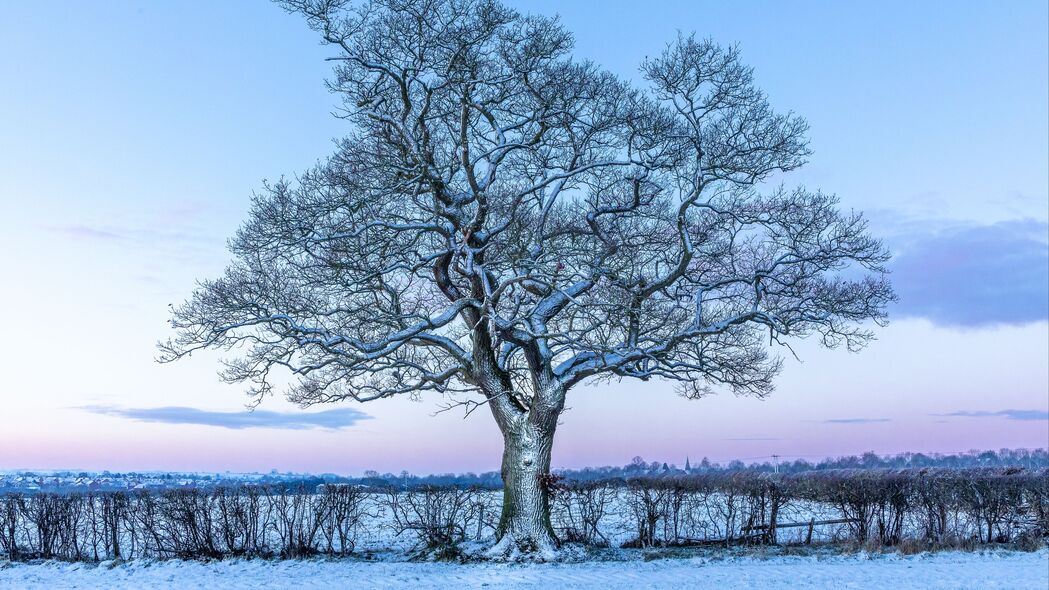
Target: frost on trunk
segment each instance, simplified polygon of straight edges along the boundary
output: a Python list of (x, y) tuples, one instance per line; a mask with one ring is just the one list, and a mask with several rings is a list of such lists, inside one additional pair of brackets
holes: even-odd
[(554, 433), (552, 428), (541, 428), (522, 422), (504, 434), (504, 449), (502, 461), (502, 476), (504, 484), (502, 511), (496, 533), (498, 544), (489, 551), (490, 557), (512, 557), (532, 553), (549, 560), (555, 556), (558, 543), (550, 521), (550, 498), (546, 487), (551, 465), (551, 452)]
[(496, 559), (514, 559), (526, 556), (547, 560), (555, 559), (559, 544), (551, 524), (549, 484), (551, 455), (558, 418), (564, 407), (565, 391), (551, 377), (549, 372), (541, 373), (533, 379), (536, 393), (528, 406), (510, 401), (522, 399), (519, 395), (514, 394), (508, 383), (492, 379), (481, 380), (482, 387), (492, 387), (495, 393), (489, 397), (489, 408), (502, 433), (504, 443), (500, 473), (504, 484), (502, 509), (496, 531), (496, 545), (487, 552), (488, 557)]
[(554, 19), (521, 14), (492, 0), (284, 0), (281, 6), (302, 16), (332, 50), (335, 70), (329, 85), (343, 100), (339, 127), (347, 133), (332, 157), (291, 180), (264, 183), (243, 226), (229, 244), (235, 258), (222, 277), (204, 282), (171, 316), (176, 336), (161, 345), (162, 360), (175, 360), (207, 347), (228, 353), (224, 379), (248, 384), (259, 401), (290, 373), (289, 399), (304, 406), (348, 400), (366, 402), (398, 395), (441, 395), (449, 407), (489, 408), (504, 437), (503, 474), (506, 496), (493, 555), (551, 554), (556, 547), (543, 480), (549, 473), (554, 432), (567, 395), (579, 383), (604, 379), (658, 379), (675, 382), (687, 397), (698, 397), (716, 385), (737, 393), (766, 395), (781, 364), (771, 348), (810, 335), (829, 347), (861, 348), (873, 335), (863, 326), (883, 322), (892, 291), (882, 274), (887, 254), (858, 214), (841, 214), (833, 196), (763, 182), (802, 166), (809, 154), (803, 119), (774, 112), (736, 50), (683, 35), (641, 68), (647, 85), (636, 88), (592, 64), (573, 60), (571, 35)]

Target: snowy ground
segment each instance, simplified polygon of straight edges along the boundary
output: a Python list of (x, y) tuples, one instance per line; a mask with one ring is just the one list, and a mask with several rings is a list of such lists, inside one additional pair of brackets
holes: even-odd
[(337, 561), (301, 561), (231, 560), (212, 563), (138, 560), (125, 564), (42, 563), (28, 564), (0, 563), (0, 588), (231, 588), (353, 588), (376, 589), (399, 588), (543, 588), (599, 588), (603, 590), (647, 588), (720, 588), (831, 588), (835, 590), (876, 588), (909, 589), (1049, 589), (1049, 550), (1032, 553), (1006, 552), (950, 552), (912, 556), (882, 555), (744, 557), (703, 557), (676, 559), (588, 562), (546, 565), (470, 564)]

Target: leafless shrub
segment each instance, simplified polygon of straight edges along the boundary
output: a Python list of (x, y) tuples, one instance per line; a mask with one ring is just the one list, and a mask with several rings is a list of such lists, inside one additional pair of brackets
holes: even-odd
[(571, 482), (564, 485), (563, 489), (553, 496), (555, 520), (559, 525), (554, 525), (562, 542), (581, 543), (594, 546), (605, 546), (609, 544), (608, 537), (601, 531), (601, 522), (614, 503), (616, 490), (603, 481), (593, 481), (589, 482)]
[[(90, 524), (92, 532), (92, 550), (94, 559), (98, 560), (100, 555), (98, 549), (100, 543), (102, 550), (101, 555), (105, 557), (120, 558), (124, 556), (122, 552), (121, 535), (122, 530), (135, 530), (128, 526), (129, 500), (127, 495), (122, 492), (88, 495), (87, 500)], [(134, 534), (129, 538), (130, 550), (134, 549)]]
[(392, 489), (386, 492), (385, 505), (390, 511), (398, 535), (408, 532), (416, 538), (415, 549), (424, 554), (432, 554), (439, 558), (454, 558), (460, 556), (459, 545), (465, 540), (481, 516), (484, 504), (478, 498), (480, 490), (473, 488), (463, 488), (439, 486), (424, 486), (403, 491)]
[(324, 513), (326, 517), (322, 523), (321, 534), (325, 542), (325, 551), (329, 556), (350, 554), (355, 550), (359, 534), (365, 518), (376, 518), (380, 515), (375, 507), (369, 509), (368, 494), (361, 486), (347, 485), (324, 485), (319, 492), (322, 502), (325, 506)]
[(62, 499), (59, 495), (52, 493), (41, 493), (26, 497), (20, 505), (22, 516), (28, 526), (27, 540), (31, 553), (44, 559), (50, 559), (57, 556), (60, 523), (62, 508)]
[(962, 508), (979, 527), (976, 532), (977, 540), (988, 543), (1008, 541), (1010, 534), (1009, 528), (1023, 503), (1022, 485), (1025, 479), (1017, 476), (1023, 472), (1018, 470), (1008, 470), (1004, 473), (995, 473), (989, 470), (974, 470), (964, 483), (958, 486), (958, 499)]
[(166, 543), (161, 546), (162, 553), (182, 558), (216, 558), (222, 556), (216, 544), (215, 523), (214, 496), (206, 491), (194, 489), (163, 490), (159, 496), (159, 505), (161, 517), (159, 525)]
[(667, 495), (667, 490), (661, 486), (655, 485), (656, 481), (630, 480), (625, 487), (625, 499), (627, 510), (631, 516), (636, 536), (634, 540), (628, 542), (623, 546), (642, 547), (651, 547), (664, 545), (663, 539), (657, 533), (657, 525), (665, 519), (666, 512), (665, 503)]
[(327, 508), (314, 494), (303, 486), (291, 486), (280, 484), (273, 487), (270, 496), (270, 501), (273, 511), (271, 527), (276, 535), (281, 557), (292, 558), (311, 556), (317, 553), (316, 542), (327, 514), (324, 512)]
[(222, 551), (226, 554), (238, 556), (245, 555), (263, 555), (267, 553), (265, 530), (268, 514), (264, 512), (269, 510), (270, 504), (266, 499), (266, 488), (261, 486), (247, 485), (236, 488), (218, 488), (213, 492), (217, 511), (216, 520)]
[(21, 505), (24, 500), (20, 494), (11, 494), (3, 497), (0, 507), (0, 544), (10, 561), (14, 561), (20, 557), (18, 546), (18, 526), (20, 522)]

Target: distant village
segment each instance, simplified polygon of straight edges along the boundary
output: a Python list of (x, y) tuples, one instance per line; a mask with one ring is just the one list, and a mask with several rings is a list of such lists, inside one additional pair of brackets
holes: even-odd
[(268, 474), (210, 473), (129, 472), (125, 473), (56, 471), (39, 472), (21, 471), (17, 472), (0, 472), (0, 493), (27, 493), (48, 492), (61, 493), (82, 492), (102, 492), (169, 489), (176, 488), (209, 488), (250, 483), (274, 483), (292, 480), (301, 481), (305, 476), (272, 472)]

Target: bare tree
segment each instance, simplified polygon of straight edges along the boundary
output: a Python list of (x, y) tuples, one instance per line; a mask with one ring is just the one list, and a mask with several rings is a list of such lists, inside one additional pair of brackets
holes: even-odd
[(522, 15), (492, 0), (286, 0), (280, 5), (305, 19), (335, 51), (331, 90), (342, 96), (347, 135), (331, 158), (292, 180), (264, 184), (243, 227), (230, 243), (234, 259), (223, 277), (205, 282), (172, 315), (177, 337), (161, 345), (163, 360), (174, 360), (204, 347), (230, 351), (224, 378), (247, 383), (258, 400), (271, 391), (278, 368), (295, 376), (287, 397), (301, 405), (441, 392), (470, 411), (487, 404), (504, 436), (504, 502), (493, 555), (555, 551), (546, 481), (556, 425), (571, 387), (606, 377), (675, 380), (686, 397), (699, 397), (713, 385), (760, 396), (769, 393), (781, 360), (768, 349), (790, 337), (817, 336), (825, 346), (858, 349), (870, 339), (869, 323), (881, 324), (892, 291), (882, 275), (887, 253), (858, 214), (841, 214), (834, 196), (802, 189), (762, 188), (772, 176), (801, 167), (809, 153), (802, 118), (774, 112), (734, 48), (682, 36), (640, 68), (648, 86), (641, 90), (571, 55), (572, 38), (555, 19)]

